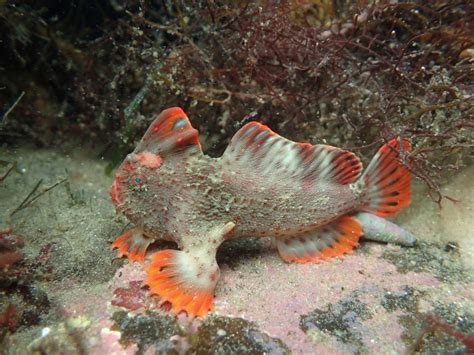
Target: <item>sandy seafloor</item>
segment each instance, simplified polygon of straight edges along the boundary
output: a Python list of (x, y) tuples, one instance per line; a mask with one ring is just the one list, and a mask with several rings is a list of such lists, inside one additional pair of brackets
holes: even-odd
[[(0, 273), (0, 313), (10, 304), (16, 305), (10, 329), (0, 323), (0, 346), (5, 354), (44, 353), (129, 353), (292, 353), (299, 354), (443, 352), (460, 354), (467, 349), (461, 337), (474, 332), (474, 283), (472, 277), (474, 263), (474, 165), (444, 180), (443, 192), (459, 200), (456, 204), (445, 199), (441, 210), (431, 201), (421, 183), (414, 180), (412, 205), (397, 216), (398, 223), (418, 236), (420, 243), (412, 249), (363, 241), (351, 256), (319, 264), (286, 264), (279, 257), (270, 239), (251, 239), (229, 242), (221, 247), (218, 258), (222, 276), (216, 290), (215, 311), (207, 319), (190, 322), (183, 316), (173, 319), (139, 285), (144, 275), (140, 264), (129, 265), (126, 260), (116, 259), (109, 243), (128, 226), (125, 218), (116, 215), (107, 193), (113, 179), (103, 173), (108, 162), (98, 159), (97, 150), (18, 148), (7, 147), (0, 150), (0, 160), (16, 162), (19, 171), (12, 171), (0, 185), (0, 230), (10, 225), (14, 233), (24, 237), (23, 260)], [(8, 216), (42, 178), (38, 192), (64, 178), (69, 180), (39, 197), (34, 203), (14, 214), (10, 222)], [(119, 305), (137, 309), (132, 311)]]

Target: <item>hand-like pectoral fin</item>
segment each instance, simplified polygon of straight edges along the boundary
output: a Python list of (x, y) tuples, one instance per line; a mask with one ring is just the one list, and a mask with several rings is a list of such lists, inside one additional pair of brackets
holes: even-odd
[(146, 237), (142, 229), (140, 228), (134, 228), (127, 231), (123, 234), (116, 238), (112, 245), (112, 249), (118, 249), (118, 253), (117, 256), (120, 257), (126, 255), (129, 261), (138, 261), (143, 262), (145, 257), (146, 251), (148, 247), (153, 241), (153, 239)]
[(151, 292), (160, 296), (162, 303), (167, 302), (171, 304), (173, 312), (177, 314), (185, 310), (190, 317), (203, 316), (207, 314), (213, 307), (213, 302), (214, 290), (220, 274), (218, 266), (215, 260), (215, 254), (210, 258), (205, 258), (201, 255), (193, 255), (190, 251), (164, 250), (153, 254), (151, 263), (147, 268), (147, 277), (145, 282), (150, 288)]
[[(145, 284), (149, 286), (152, 293), (160, 295), (162, 303), (169, 302), (175, 315), (184, 310), (190, 317), (205, 316), (213, 307), (214, 290), (220, 275), (219, 268), (215, 259), (217, 248), (234, 227), (235, 223), (229, 222), (223, 226), (211, 230), (206, 237), (195, 244), (184, 245), (184, 251), (172, 250), (165, 250), (155, 253), (152, 257), (152, 261), (146, 270), (147, 274)], [(220, 243), (213, 243), (214, 239)]]

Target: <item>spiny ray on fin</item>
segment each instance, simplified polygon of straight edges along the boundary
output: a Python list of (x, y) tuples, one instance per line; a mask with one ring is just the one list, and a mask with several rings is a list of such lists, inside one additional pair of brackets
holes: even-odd
[(362, 203), (360, 210), (372, 213), (383, 217), (393, 215), (403, 208), (410, 204), (410, 173), (408, 168), (400, 156), (400, 150), (405, 154), (411, 149), (408, 140), (404, 139), (400, 148), (400, 139), (392, 139), (388, 143), (381, 147), (369, 165), (359, 181), (356, 183), (362, 191), (361, 197)]
[(296, 143), (280, 136), (266, 126), (256, 122), (250, 122), (240, 129), (234, 136), (223, 156), (222, 160), (234, 169), (239, 168), (239, 172), (245, 171), (249, 174), (257, 174), (261, 176), (295, 179), (310, 181), (329, 181), (341, 184), (347, 184), (356, 180), (359, 176), (362, 169), (362, 165), (358, 157), (351, 152), (327, 145), (313, 145), (306, 143)]
[(135, 228), (128, 231), (116, 238), (111, 247), (113, 249), (118, 249), (117, 257), (123, 257), (121, 256), (126, 255), (129, 261), (134, 262), (136, 261), (143, 262), (145, 257), (146, 251), (148, 247), (151, 243), (152, 239), (148, 238), (143, 234), (143, 230), (140, 228)]
[(298, 236), (290, 237), (280, 237), (276, 238), (276, 242), (279, 253), (283, 260), (290, 262), (306, 263), (311, 262), (317, 263), (334, 257), (338, 257), (351, 252), (358, 242), (362, 234), (361, 226), (356, 220), (348, 216), (342, 216), (333, 222)]
[(161, 304), (169, 302), (174, 313), (177, 314), (183, 311), (187, 313), (189, 317), (201, 317), (206, 315), (213, 307), (214, 289), (219, 277), (219, 270), (215, 259), (210, 262), (203, 262), (188, 252), (175, 250), (164, 250), (153, 254), (151, 264), (146, 268), (147, 276), (144, 283), (150, 287), (151, 293), (161, 296)]
[(162, 111), (158, 117), (154, 120), (146, 132), (141, 141), (137, 146), (135, 152), (148, 151), (161, 156), (186, 152), (188, 154), (198, 154), (202, 153), (197, 130), (193, 128), (185, 112), (180, 107), (174, 107)]

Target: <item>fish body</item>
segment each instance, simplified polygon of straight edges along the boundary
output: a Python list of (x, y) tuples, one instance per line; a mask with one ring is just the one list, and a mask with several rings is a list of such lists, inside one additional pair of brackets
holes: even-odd
[[(179, 108), (172, 108), (162, 112), (149, 128), (133, 153), (129, 154), (116, 172), (110, 195), (118, 211), (124, 213), (136, 227), (116, 239), (112, 246), (132, 261), (143, 261), (149, 243), (161, 239), (175, 241), (181, 250), (165, 250), (155, 253), (147, 270), (146, 283), (152, 292), (161, 296), (163, 302), (170, 302), (174, 313), (185, 311), (192, 316), (204, 316), (212, 307), (214, 289), (219, 277), (219, 269), (215, 260), (217, 248), (226, 239), (254, 236), (274, 236), (280, 256), (287, 262), (318, 262), (351, 252), (364, 232), (362, 228), (375, 225), (379, 217), (392, 215), (409, 203), (410, 174), (400, 155), (409, 149), (408, 141), (393, 140), (381, 148), (363, 175), (361, 162), (353, 153), (331, 146), (292, 142), (280, 136), (258, 122), (250, 122), (236, 133), (222, 157), (212, 158), (202, 154), (197, 132), (191, 125), (185, 113)], [(366, 215), (374, 215), (375, 220)]]

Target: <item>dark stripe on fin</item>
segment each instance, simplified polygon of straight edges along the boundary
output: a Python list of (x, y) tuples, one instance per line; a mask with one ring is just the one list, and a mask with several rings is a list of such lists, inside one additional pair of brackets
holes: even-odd
[(370, 212), (382, 217), (396, 214), (400, 209), (409, 205), (410, 201), (410, 172), (400, 156), (400, 150), (403, 150), (404, 154), (410, 151), (409, 141), (405, 139), (402, 141), (403, 147), (400, 149), (400, 139), (392, 139), (388, 143), (381, 147), (356, 185), (361, 191), (361, 197), (362, 205), (359, 209), (363, 211)]
[(312, 262), (317, 263), (335, 257), (339, 257), (345, 254), (350, 253), (357, 244), (362, 233), (360, 224), (354, 218), (347, 216), (342, 216), (333, 222), (301, 235), (293, 237), (281, 237), (276, 238), (276, 242), (279, 253), (283, 260), (290, 262), (296, 262), (301, 263)]
[(183, 153), (184, 152), (193, 154), (202, 152), (197, 130), (193, 128), (187, 116), (181, 108), (177, 107), (173, 107), (162, 111), (158, 117), (153, 121), (135, 150), (135, 152), (147, 151), (164, 156), (171, 154)]
[(234, 136), (222, 158), (223, 162), (235, 171), (240, 173), (244, 179), (254, 175), (272, 178), (277, 177), (282, 184), (285, 180), (289, 184), (300, 181), (310, 182), (331, 182), (341, 184), (347, 184), (356, 180), (359, 176), (362, 169), (362, 164), (356, 155), (348, 151), (326, 145), (313, 145), (306, 143), (296, 143), (280, 136), (266, 126), (256, 122), (250, 122), (240, 129)]

